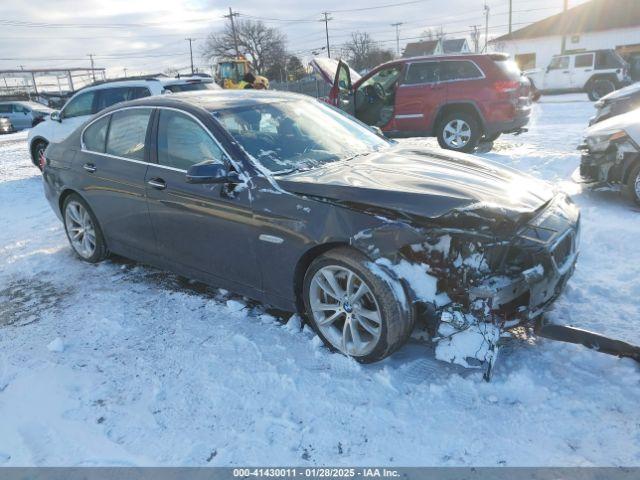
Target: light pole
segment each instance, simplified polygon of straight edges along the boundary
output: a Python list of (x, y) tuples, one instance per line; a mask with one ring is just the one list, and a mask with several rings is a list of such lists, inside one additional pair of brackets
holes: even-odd
[(488, 45), (488, 29), (489, 19), (490, 7), (485, 2), (484, 6), (485, 16), (485, 38), (484, 53), (487, 53)]
[(233, 39), (234, 39), (234, 44), (236, 56), (236, 58), (239, 58), (240, 54), (239, 52), (238, 41), (235, 25), (234, 18), (235, 17), (239, 15), (237, 12), (233, 12), (232, 8), (230, 6), (229, 9), (229, 14), (224, 16), (225, 18), (229, 18), (231, 23)]
[(391, 24), (391, 26), (394, 26), (396, 30), (396, 43), (397, 57), (400, 57), (399, 37), (399, 28), (402, 24), (403, 26), (403, 22), (399, 22)]
[(329, 13), (331, 13), (326, 11), (322, 13), (324, 17), (324, 19), (319, 21), (324, 21), (325, 25), (326, 38), (326, 42), (327, 54), (328, 58), (331, 58), (330, 47), (328, 28), (328, 22), (333, 19), (329, 17)]
[(193, 57), (192, 46), (192, 42), (194, 39), (190, 37), (185, 39), (189, 42), (190, 55), (190, 59), (191, 73), (193, 76), (194, 72)]

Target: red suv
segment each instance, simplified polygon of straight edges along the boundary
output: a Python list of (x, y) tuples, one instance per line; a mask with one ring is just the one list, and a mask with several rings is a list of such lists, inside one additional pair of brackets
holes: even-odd
[(330, 94), (330, 103), (350, 113), (369, 125), (380, 127), (388, 137), (436, 136), (441, 147), (462, 152), (472, 152), (481, 141), (491, 142), (503, 133), (521, 133), (529, 120), (531, 108), (530, 95), (530, 83), (507, 54), (472, 54), (468, 55), (433, 56), (398, 59), (379, 66), (362, 77), (352, 70), (344, 61), (317, 57), (312, 63), (325, 79), (333, 85)]

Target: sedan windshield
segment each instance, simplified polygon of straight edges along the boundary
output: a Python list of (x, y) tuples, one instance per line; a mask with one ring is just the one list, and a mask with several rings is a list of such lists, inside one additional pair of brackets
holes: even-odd
[(313, 168), (326, 163), (371, 153), (388, 147), (390, 143), (359, 122), (327, 106), (315, 101), (295, 100), (260, 104), (217, 111), (214, 115), (241, 146), (271, 172), (282, 173)]

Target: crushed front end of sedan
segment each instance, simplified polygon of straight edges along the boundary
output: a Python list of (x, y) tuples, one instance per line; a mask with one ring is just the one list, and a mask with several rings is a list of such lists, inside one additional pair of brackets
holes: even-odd
[[(380, 256), (375, 262), (403, 280), (419, 310), (424, 314), (428, 330), (435, 342), (437, 358), (467, 367), (484, 367), (489, 374), (497, 355), (499, 341), (507, 329), (536, 320), (560, 294), (574, 270), (579, 248), (579, 211), (567, 196), (558, 194), (531, 215), (522, 214), (518, 219), (508, 219), (500, 209), (482, 206), (455, 210), (436, 219), (418, 223), (412, 228), (414, 237), (391, 257)], [(383, 229), (363, 233), (357, 244), (368, 240), (375, 244), (377, 234), (384, 235)]]

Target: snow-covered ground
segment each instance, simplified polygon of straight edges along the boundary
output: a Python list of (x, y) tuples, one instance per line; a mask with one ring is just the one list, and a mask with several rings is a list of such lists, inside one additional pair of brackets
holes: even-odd
[[(284, 321), (223, 291), (215, 291), (163, 272), (116, 258), (93, 267), (73, 257), (60, 223), (44, 199), (39, 175), (28, 159), (24, 132), (0, 137), (0, 466), (35, 465), (364, 465), (368, 464), (466, 466), (640, 465), (640, 370), (634, 362), (599, 354), (581, 347), (539, 339), (516, 341), (502, 351), (492, 383), (483, 382), (480, 375), (433, 360), (433, 349), (415, 341), (382, 363), (364, 366), (326, 350), (308, 329), (300, 331), (298, 318)], [(486, 157), (553, 181), (573, 194), (583, 213), (582, 254), (574, 277), (552, 313), (552, 318), (640, 344), (640, 250), (640, 212), (613, 192), (584, 192), (568, 179), (580, 160), (576, 147), (594, 107), (581, 96), (561, 96), (537, 104), (530, 131), (520, 137), (504, 136)], [(406, 141), (432, 144), (433, 140), (411, 139)]]

